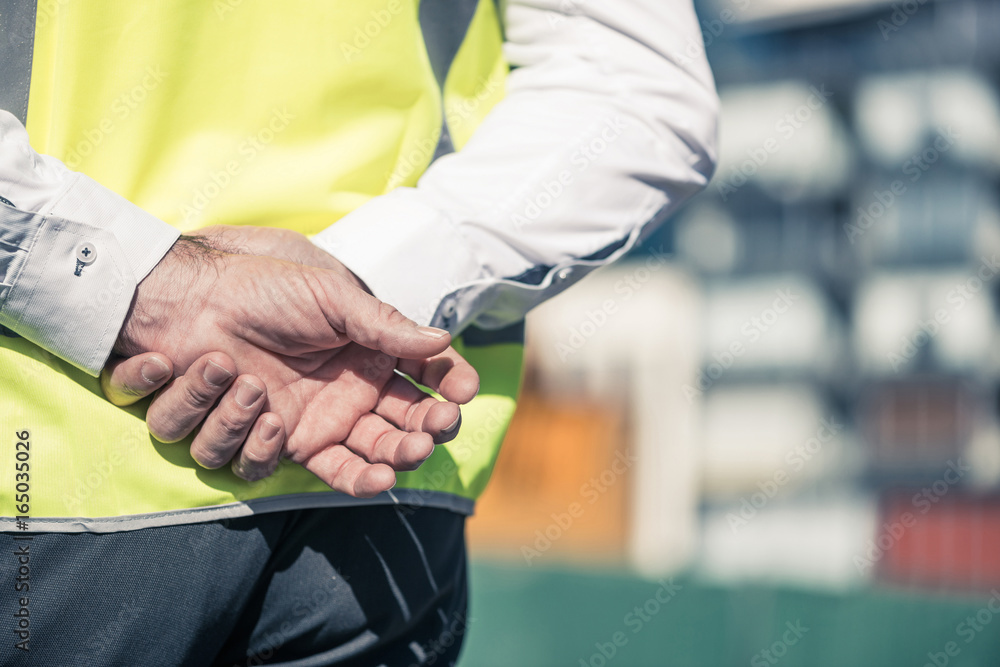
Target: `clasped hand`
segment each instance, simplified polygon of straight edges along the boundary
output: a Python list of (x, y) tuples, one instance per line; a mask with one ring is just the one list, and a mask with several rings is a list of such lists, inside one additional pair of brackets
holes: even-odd
[[(478, 374), (450, 345), (450, 335), (443, 330), (419, 326), (368, 293), (361, 282), (337, 260), (298, 233), (283, 229), (217, 226), (181, 239), (139, 286), (133, 306), (119, 336), (113, 358), (102, 373), (102, 388), (113, 404), (128, 405), (156, 392), (146, 415), (150, 434), (164, 442), (178, 442), (197, 430), (191, 445), (192, 458), (205, 467), (218, 468), (230, 462), (236, 475), (251, 481), (271, 475), (282, 456), (302, 465), (334, 489), (359, 497), (371, 497), (394, 486), (395, 472), (416, 469), (433, 451), (434, 445), (454, 438), (460, 423), (459, 405), (472, 400), (479, 388)], [(406, 376), (442, 395), (442, 402), (420, 390)]]

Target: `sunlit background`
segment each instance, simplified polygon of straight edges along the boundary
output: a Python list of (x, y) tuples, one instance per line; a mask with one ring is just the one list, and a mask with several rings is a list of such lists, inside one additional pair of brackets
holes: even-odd
[[(465, 665), (873, 666), (1000, 666), (1000, 443), (997, 326), (1000, 273), (1000, 99), (1000, 3), (969, 0), (705, 0), (696, 3), (722, 102), (721, 158), (714, 182), (625, 262), (594, 275), (529, 316), (527, 369), (522, 401), (491, 484), (470, 527), (473, 589)], [(676, 58), (697, 56), (701, 45), (676, 45)]]

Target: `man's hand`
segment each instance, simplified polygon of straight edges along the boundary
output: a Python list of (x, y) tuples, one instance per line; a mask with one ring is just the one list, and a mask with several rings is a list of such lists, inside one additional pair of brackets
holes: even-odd
[[(196, 460), (209, 467), (220, 467), (247, 441), (233, 467), (242, 476), (255, 479), (272, 472), (280, 452), (311, 470), (333, 488), (367, 497), (392, 487), (395, 470), (413, 469), (433, 451), (433, 438), (448, 439), (457, 431), (458, 405), (434, 400), (396, 372), (396, 368), (457, 403), (469, 401), (479, 388), (476, 372), (449, 347), (446, 332), (419, 327), (358, 288), (350, 271), (330, 265), (331, 257), (294, 232), (248, 228), (215, 228), (207, 237), (182, 241), (140, 286), (136, 301), (116, 349), (127, 356), (152, 350), (163, 354), (144, 354), (109, 365), (102, 382), (111, 400), (122, 405), (149, 393), (176, 372), (181, 375), (154, 402), (147, 417), (152, 434), (169, 442), (188, 435), (205, 414), (210, 414), (191, 448)], [(226, 246), (249, 252), (280, 252), (290, 259), (332, 266), (325, 270), (258, 256), (229, 253), (219, 247)]]

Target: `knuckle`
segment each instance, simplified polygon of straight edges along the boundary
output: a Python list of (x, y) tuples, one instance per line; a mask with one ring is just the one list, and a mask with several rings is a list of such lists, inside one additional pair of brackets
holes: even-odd
[(371, 463), (384, 463), (390, 465), (395, 463), (399, 453), (399, 444), (393, 436), (393, 431), (387, 430), (379, 435), (375, 441), (372, 450)]
[(422, 401), (417, 401), (408, 406), (404, 419), (404, 428), (408, 431), (415, 431), (421, 428), (426, 417), (433, 405), (427, 405)]
[(394, 326), (400, 324), (406, 320), (405, 316), (393, 306), (387, 303), (380, 301), (378, 306), (377, 321), (384, 326)]
[(397, 309), (390, 304), (380, 300), (378, 307), (379, 311), (378, 314), (381, 320), (388, 321), (398, 313)]
[(325, 481), (332, 489), (353, 495), (354, 488), (361, 473), (352, 470), (353, 467), (349, 461), (345, 461), (337, 466), (335, 470), (331, 471), (328, 477)]
[(220, 438), (229, 441), (238, 439), (242, 440), (249, 426), (249, 420), (237, 415), (230, 414), (226, 412), (222, 412), (218, 416), (215, 427)]
[(206, 410), (214, 404), (218, 396), (217, 392), (205, 385), (198, 382), (185, 382), (184, 387), (183, 402), (195, 410)]

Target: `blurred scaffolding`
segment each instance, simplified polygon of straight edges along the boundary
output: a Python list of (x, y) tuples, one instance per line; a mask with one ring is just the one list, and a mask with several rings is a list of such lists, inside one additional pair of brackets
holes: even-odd
[(470, 533), (474, 554), (509, 557), (529, 566), (575, 560), (630, 565), (645, 575), (689, 572), (716, 582), (772, 581), (839, 590), (879, 585), (931, 592), (982, 593), (1000, 585), (1000, 441), (996, 320), (1000, 293), (1000, 39), (1000, 3), (973, 0), (890, 2), (855, 0), (705, 0), (697, 4), (723, 107), (720, 166), (710, 187), (622, 264), (600, 272), (533, 313), (528, 319), (529, 363), (522, 405)]

